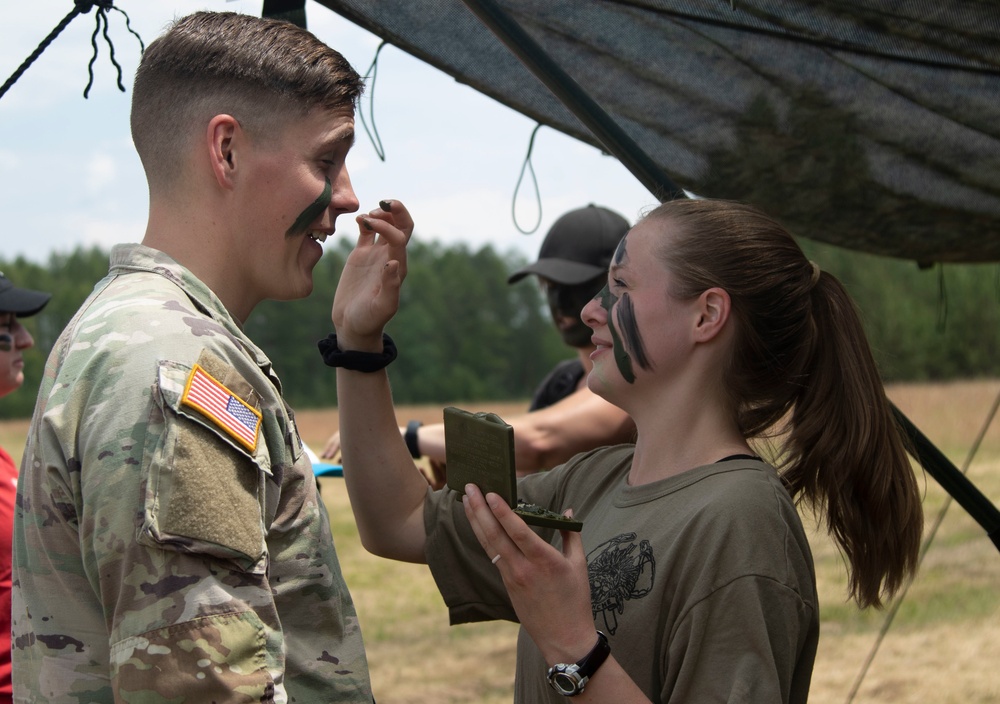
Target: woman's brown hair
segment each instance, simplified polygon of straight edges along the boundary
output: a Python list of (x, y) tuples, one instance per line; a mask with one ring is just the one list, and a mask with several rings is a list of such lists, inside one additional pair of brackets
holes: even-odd
[(735, 332), (732, 350), (721, 380), (745, 438), (760, 438), (781, 427), (779, 471), (793, 500), (826, 512), (826, 524), (849, 563), (849, 592), (861, 607), (881, 606), (916, 569), (923, 524), (920, 489), (908, 459), (903, 437), (894, 418), (855, 304), (837, 279), (809, 261), (791, 236), (780, 224), (750, 205), (718, 200), (677, 200), (660, 205), (645, 218), (670, 223), (671, 235), (659, 253), (674, 282), (672, 294), (680, 298), (695, 297), (708, 288), (719, 287), (729, 292)]

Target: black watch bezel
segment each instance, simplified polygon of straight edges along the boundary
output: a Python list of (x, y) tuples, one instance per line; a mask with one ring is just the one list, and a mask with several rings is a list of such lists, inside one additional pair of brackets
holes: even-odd
[(611, 650), (606, 636), (602, 631), (597, 631), (598, 641), (588, 654), (576, 663), (572, 664), (559, 663), (548, 669), (547, 679), (551, 687), (564, 696), (568, 697), (575, 696), (583, 692), (588, 681), (607, 658)]

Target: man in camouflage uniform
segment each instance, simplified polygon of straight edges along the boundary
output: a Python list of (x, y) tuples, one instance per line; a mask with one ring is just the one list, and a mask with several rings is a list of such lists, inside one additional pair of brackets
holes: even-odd
[(341, 573), (325, 511), (290, 410), (268, 358), (243, 332), (242, 323), (260, 300), (298, 298), (311, 292), (313, 268), (338, 215), (359, 209), (344, 162), (354, 138), (354, 105), (362, 89), (359, 76), (340, 55), (294, 25), (229, 13), (199, 13), (180, 20), (144, 52), (133, 92), (132, 133), (150, 185), (150, 216), (142, 244), (115, 247), (110, 270), (59, 338), (49, 358), (23, 460), (15, 525), (13, 621), (14, 699), (20, 702), (372, 702), (368, 668), (354, 607)]

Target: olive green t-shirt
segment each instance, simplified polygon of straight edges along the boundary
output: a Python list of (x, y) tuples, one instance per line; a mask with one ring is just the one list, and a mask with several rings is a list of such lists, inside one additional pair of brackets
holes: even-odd
[[(626, 484), (634, 446), (622, 445), (580, 454), (561, 467), (520, 480), (519, 497), (559, 512), (571, 507), (584, 524), (581, 535), (588, 558), (594, 626), (608, 636), (614, 657), (652, 702), (686, 702), (805, 703), (819, 636), (818, 606), (811, 552), (796, 509), (772, 467), (758, 460), (737, 459), (697, 468), (668, 479), (636, 487)], [(424, 514), (428, 533), (427, 558), (454, 623), (516, 618), (499, 575), (473, 535), (460, 505), (449, 492), (432, 493)], [(565, 702), (546, 682), (547, 666), (523, 628), (518, 639), (515, 702)], [(540, 532), (556, 544), (561, 539), (553, 530)]]

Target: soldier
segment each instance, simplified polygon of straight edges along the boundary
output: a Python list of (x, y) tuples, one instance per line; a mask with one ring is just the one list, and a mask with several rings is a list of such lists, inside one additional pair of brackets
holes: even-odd
[(260, 300), (306, 297), (312, 289), (312, 272), (338, 216), (359, 209), (344, 161), (354, 140), (354, 110), (363, 82), (341, 55), (295, 25), (231, 13), (197, 13), (179, 20), (146, 49), (134, 81), (131, 131), (151, 193), (148, 223), (142, 243), (114, 247), (109, 273), (73, 318), (51, 351), (25, 450), (15, 527), (13, 620), (15, 697), (19, 701), (76, 702), (148, 701), (372, 702), (368, 667), (353, 602), (343, 579), (326, 514), (294, 421), (269, 359), (243, 332), (243, 323)]
[(515, 495), (531, 504), (572, 515), (582, 523), (581, 532), (532, 529), (499, 495), (467, 483), (463, 495), (451, 489), (428, 492), (396, 427), (385, 365), (393, 358), (382, 330), (398, 306), (413, 222), (400, 203), (391, 214), (371, 213), (374, 233), (365, 233), (347, 259), (332, 309), (335, 335), (323, 358), (336, 369), (346, 481), (362, 544), (379, 556), (429, 565), (454, 624), (502, 618), (520, 623), (513, 700), (518, 703), (607, 702), (806, 702), (819, 634), (819, 607), (812, 557), (796, 503), (809, 504), (826, 523), (846, 558), (850, 594), (861, 607), (878, 606), (903, 586), (916, 569), (922, 528), (921, 495), (854, 304), (838, 280), (809, 261), (786, 229), (753, 207), (726, 201), (684, 199), (663, 203), (644, 217), (617, 246), (604, 289), (581, 311), (595, 342), (588, 387), (635, 419), (637, 441), (580, 454), (557, 468), (520, 479)]
[[(4, 397), (20, 388), (24, 382), (24, 363), (23, 352), (33, 346), (34, 340), (29, 331), (20, 323), (20, 319), (32, 316), (40, 312), (49, 301), (51, 294), (17, 287), (0, 271), (0, 397)], [(12, 529), (18, 473), (14, 461), (4, 448), (0, 446), (0, 702), (10, 702), (12, 697), (10, 621)]]

